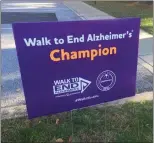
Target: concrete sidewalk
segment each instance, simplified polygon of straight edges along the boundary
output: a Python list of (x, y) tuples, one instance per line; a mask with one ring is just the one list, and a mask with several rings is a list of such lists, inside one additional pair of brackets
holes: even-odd
[[(85, 3), (80, 1), (75, 1), (77, 2), (64, 2), (64, 4), (74, 12), (81, 18), (84, 20), (88, 20), (105, 19), (111, 19), (116, 18), (112, 16), (93, 7)], [(150, 34), (141, 29), (140, 28), (140, 33), (139, 50), (139, 58), (138, 62), (152, 73), (153, 73), (153, 53), (152, 49), (153, 41), (153, 35)]]

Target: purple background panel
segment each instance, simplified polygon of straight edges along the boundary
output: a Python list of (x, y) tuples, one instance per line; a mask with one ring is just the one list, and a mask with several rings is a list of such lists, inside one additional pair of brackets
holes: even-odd
[[(139, 18), (127, 18), (123, 19), (82, 21), (56, 22), (27, 23), (14, 23), (13, 26), (14, 35), (21, 74), (29, 119), (50, 114), (53, 114), (98, 104), (123, 98), (133, 96), (135, 95), (136, 87), (136, 80), (137, 64), (140, 20)], [(53, 62), (50, 58), (50, 52), (55, 49), (64, 49), (68, 52), (74, 51), (85, 50), (98, 49), (98, 44), (102, 44), (102, 48), (114, 46), (117, 47), (117, 55), (100, 56), (96, 57), (92, 62), (89, 58), (72, 60), (66, 60), (58, 62)], [(119, 39), (99, 41), (87, 42), (81, 43), (67, 44), (66, 39), (67, 34), (68, 35), (80, 36), (84, 33), (85, 37), (89, 34), (97, 34), (101, 33), (103, 34), (111, 32), (114, 33), (124, 33), (127, 31), (132, 31), (132, 38)], [(91, 82), (83, 92), (79, 91), (78, 93), (74, 92), (69, 92), (61, 94), (54, 94), (53, 89), (54, 81), (73, 78), (78, 77), (87, 80)], [(100, 90), (97, 86), (97, 79), (100, 74), (105, 70), (110, 70), (115, 74), (116, 78), (115, 83), (112, 88), (107, 91)], [(48, 37), (53, 43), (53, 38), (56, 37), (65, 39), (65, 44), (59, 45), (54, 44), (46, 46), (33, 46), (27, 47), (23, 39), (26, 38), (34, 38), (41, 39), (41, 37)], [(80, 89), (81, 88), (86, 86), (86, 81), (82, 80), (81, 81)], [(108, 73), (110, 79), (115, 80), (111, 73)], [(107, 84), (102, 86), (108, 87), (109, 83), (105, 83)], [(62, 97), (56, 97), (60, 95), (65, 95)]]

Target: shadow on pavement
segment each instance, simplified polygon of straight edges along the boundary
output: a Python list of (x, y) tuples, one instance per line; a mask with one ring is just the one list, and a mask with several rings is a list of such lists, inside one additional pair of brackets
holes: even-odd
[(36, 22), (51, 21), (58, 21), (58, 20), (55, 13), (37, 13), (21, 12), (2, 12), (1, 14), (1, 18), (2, 24), (8, 24), (16, 22)]

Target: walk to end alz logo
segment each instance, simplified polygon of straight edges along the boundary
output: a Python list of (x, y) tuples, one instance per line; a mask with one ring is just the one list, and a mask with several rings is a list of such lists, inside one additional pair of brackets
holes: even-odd
[(91, 83), (91, 81), (86, 80), (80, 77), (74, 77), (76, 78), (71, 78), (60, 80), (55, 80), (54, 83), (53, 89), (54, 95), (56, 95), (66, 93), (73, 93), (71, 92), (83, 93), (86, 89)]

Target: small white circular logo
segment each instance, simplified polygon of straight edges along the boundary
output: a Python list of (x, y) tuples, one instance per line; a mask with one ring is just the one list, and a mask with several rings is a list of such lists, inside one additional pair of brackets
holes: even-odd
[(101, 72), (97, 78), (96, 83), (96, 84), (99, 90), (100, 89), (102, 91), (108, 91), (109, 90), (115, 85), (116, 81), (116, 75), (111, 71), (109, 70), (105, 70), (107, 71), (103, 71), (102, 74)]

